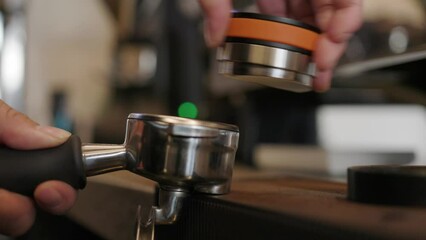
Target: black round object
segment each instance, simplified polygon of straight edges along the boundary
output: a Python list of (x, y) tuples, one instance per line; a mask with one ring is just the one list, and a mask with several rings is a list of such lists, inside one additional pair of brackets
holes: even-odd
[(357, 202), (379, 204), (390, 205), (413, 206), (426, 206), (426, 166), (411, 166), (377, 165), (375, 166), (360, 166), (348, 168), (347, 176), (348, 178), (348, 199)]

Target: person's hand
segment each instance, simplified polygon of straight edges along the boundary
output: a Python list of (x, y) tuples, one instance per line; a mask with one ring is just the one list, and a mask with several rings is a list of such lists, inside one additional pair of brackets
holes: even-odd
[[(31, 120), (26, 116), (14, 110), (0, 100), (0, 143), (14, 149), (26, 150), (53, 147), (59, 145), (67, 140), (71, 133), (57, 128), (41, 126)], [(23, 234), (28, 231), (33, 224), (35, 217), (35, 207), (32, 199), (28, 197), (11, 192), (4, 189), (0, 189), (0, 234), (11, 236), (18, 236)], [(63, 214), (73, 205), (76, 199), (76, 191), (72, 187), (65, 183), (57, 181), (48, 181), (39, 185), (34, 192), (34, 198), (36, 203), (43, 209), (54, 214)]]
[[(362, 20), (362, 0), (257, 0), (258, 9), (263, 13), (278, 16), (282, 16), (292, 18), (319, 27), (322, 32), (318, 40), (314, 59), (317, 69), (317, 75), (314, 81), (314, 90), (321, 92), (328, 90), (330, 86), (333, 70), (339, 59), (345, 50), (349, 39), (356, 30), (361, 26)], [(202, 8), (206, 16), (205, 37), (208, 46), (215, 47), (222, 43), (225, 35), (232, 7), (231, 0), (199, 0)]]

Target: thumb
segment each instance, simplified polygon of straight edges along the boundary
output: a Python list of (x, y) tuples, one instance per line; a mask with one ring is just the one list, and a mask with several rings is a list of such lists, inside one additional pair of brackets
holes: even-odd
[(64, 130), (57, 128), (46, 126), (41, 126), (23, 114), (13, 109), (1, 100), (0, 101), (0, 144), (4, 144), (12, 148), (24, 150), (54, 147), (61, 144), (66, 141), (71, 134)]
[(224, 39), (226, 33), (226, 29), (231, 15), (231, 9), (232, 7), (231, 0), (199, 0), (202, 9), (206, 17), (204, 29), (204, 34), (206, 43), (210, 47), (216, 47), (222, 43)]

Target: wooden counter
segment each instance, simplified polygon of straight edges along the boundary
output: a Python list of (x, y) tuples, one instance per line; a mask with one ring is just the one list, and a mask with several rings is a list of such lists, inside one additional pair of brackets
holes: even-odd
[[(261, 172), (237, 167), (230, 194), (218, 196), (191, 196), (183, 206), (181, 219), (173, 226), (161, 226), (157, 228), (158, 239), (268, 239), (280, 236), (293, 239), (426, 239), (426, 209), (420, 208), (382, 206), (354, 203), (346, 200), (346, 187), (345, 183), (300, 176), (296, 176), (275, 172)], [(153, 198), (154, 183), (141, 177), (125, 172), (117, 172), (92, 178), (85, 190), (80, 193), (78, 202), (69, 214), (72, 218), (106, 239), (132, 239), (136, 208), (139, 203), (149, 208)]]

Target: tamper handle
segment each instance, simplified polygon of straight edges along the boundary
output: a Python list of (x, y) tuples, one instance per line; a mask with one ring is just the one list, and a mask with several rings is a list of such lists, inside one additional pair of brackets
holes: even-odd
[(47, 149), (33, 150), (17, 150), (8, 148), (4, 146), (0, 148), (0, 187), (8, 190), (29, 196), (32, 196), (35, 189), (40, 183), (49, 180), (59, 180), (67, 183), (77, 189), (81, 189), (85, 187), (86, 183), (86, 179), (83, 161), (81, 141), (78, 136), (72, 135), (66, 142), (59, 146)]

